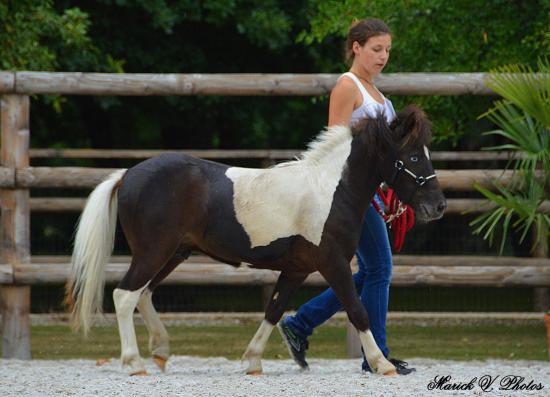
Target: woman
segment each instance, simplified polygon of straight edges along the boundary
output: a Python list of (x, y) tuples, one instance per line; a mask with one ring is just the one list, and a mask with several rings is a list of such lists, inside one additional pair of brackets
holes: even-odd
[[(349, 30), (346, 45), (346, 57), (351, 63), (351, 68), (339, 78), (330, 95), (328, 126), (337, 125), (349, 125), (366, 116), (374, 116), (383, 113), (389, 123), (395, 118), (395, 112), (391, 102), (383, 96), (373, 83), (374, 77), (381, 73), (389, 58), (392, 38), (389, 28), (383, 21), (376, 19), (364, 19), (353, 24)], [(370, 328), (379, 347), (387, 358), (390, 351), (386, 344), (386, 318), (388, 307), (392, 260), (387, 230), (384, 221), (371, 204), (365, 216), (362, 232), (356, 254), (358, 260), (359, 270), (354, 276), (355, 285), (369, 316)], [(327, 290), (300, 307), (295, 316), (285, 317), (278, 326), (294, 360), (304, 369), (308, 367), (304, 354), (308, 348), (307, 337), (313, 333), (313, 329), (327, 320), (342, 308), (332, 289)], [(405, 375), (413, 372), (415, 368), (409, 368), (403, 360), (390, 359), (399, 374)], [(364, 371), (371, 371), (364, 357), (362, 367)]]

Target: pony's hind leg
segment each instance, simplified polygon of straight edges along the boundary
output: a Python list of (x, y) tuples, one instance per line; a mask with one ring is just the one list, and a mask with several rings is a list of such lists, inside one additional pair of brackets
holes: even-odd
[(141, 295), (137, 305), (139, 311), (147, 328), (149, 335), (149, 341), (148, 346), (153, 358), (153, 360), (162, 371), (165, 371), (166, 363), (169, 357), (169, 336), (152, 302), (152, 296), (153, 292), (148, 288), (146, 288)]
[[(167, 258), (174, 257), (175, 247), (167, 256), (159, 255), (158, 252), (168, 252), (165, 245), (161, 251), (160, 247), (156, 254), (153, 250), (148, 250), (148, 254), (144, 254), (140, 252), (134, 254), (130, 268), (113, 293), (114, 302), (117, 318), (121, 343), (121, 360), (123, 365), (129, 365), (130, 369), (130, 375), (145, 375), (146, 373), (143, 361), (139, 353), (134, 326), (133, 315), (135, 309), (139, 302), (143, 292), (152, 282), (161, 271), (168, 263)], [(154, 309), (148, 311), (149, 316), (148, 318), (156, 324), (158, 315)], [(143, 301), (146, 308), (151, 309), (153, 305), (147, 306), (147, 300), (151, 300), (149, 292)]]
[(113, 291), (113, 298), (117, 319), (121, 345), (121, 359), (122, 365), (130, 365), (130, 375), (145, 375), (146, 373), (143, 361), (139, 354), (133, 319), (133, 314), (137, 304), (143, 291), (147, 286), (147, 284), (136, 290), (132, 290), (117, 288)]
[(246, 374), (251, 375), (259, 375), (263, 371), (261, 362), (261, 358), (265, 349), (268, 340), (274, 327), (282, 316), (290, 298), (292, 293), (301, 285), (307, 276), (307, 274), (292, 275), (281, 273), (275, 287), (266, 311), (265, 317), (255, 335), (254, 335), (241, 359), (248, 362)]
[(258, 375), (262, 374), (263, 370), (261, 362), (261, 358), (265, 349), (265, 347), (275, 325), (268, 322), (265, 318), (249, 343), (242, 357), (243, 362), (245, 360), (248, 362), (246, 372), (247, 375)]
[(154, 278), (148, 286), (143, 292), (139, 300), (137, 307), (143, 319), (149, 334), (149, 342), (148, 346), (155, 364), (163, 371), (165, 371), (167, 361), (170, 355), (169, 342), (169, 337), (168, 333), (152, 303), (152, 295), (157, 285), (177, 267), (177, 265), (188, 257), (188, 252), (175, 254)]

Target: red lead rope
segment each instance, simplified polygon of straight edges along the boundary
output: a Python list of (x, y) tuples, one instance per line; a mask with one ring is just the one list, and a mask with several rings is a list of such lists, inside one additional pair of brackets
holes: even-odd
[(409, 206), (402, 203), (398, 198), (393, 189), (388, 188), (387, 194), (381, 188), (377, 188), (377, 193), (382, 200), (386, 209), (387, 213), (382, 210), (374, 198), (372, 203), (377, 212), (381, 215), (385, 222), (389, 223), (394, 235), (394, 248), (398, 253), (402, 248), (406, 233), (414, 226), (414, 211)]

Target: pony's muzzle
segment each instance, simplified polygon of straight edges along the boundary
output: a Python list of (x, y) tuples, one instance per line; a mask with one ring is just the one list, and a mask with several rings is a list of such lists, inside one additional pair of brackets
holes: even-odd
[(425, 203), (420, 205), (421, 212), (417, 217), (419, 220), (428, 222), (429, 221), (440, 219), (443, 215), (447, 207), (447, 203), (445, 199), (443, 199), (435, 204), (430, 205)]
[(442, 217), (447, 207), (447, 203), (446, 199), (444, 199), (438, 203), (437, 207), (438, 219)]

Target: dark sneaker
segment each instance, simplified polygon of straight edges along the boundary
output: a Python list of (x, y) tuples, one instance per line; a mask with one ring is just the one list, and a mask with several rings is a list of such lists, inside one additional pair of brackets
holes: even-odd
[[(416, 369), (414, 368), (408, 368), (408, 363), (404, 361), (396, 359), (391, 358), (387, 359), (395, 366), (397, 374), (402, 375), (407, 375), (411, 373), (416, 371)], [(365, 358), (364, 360), (363, 358), (362, 369), (365, 372), (372, 372), (372, 371)]]
[(308, 343), (307, 339), (300, 336), (287, 324), (285, 324), (285, 320), (281, 320), (277, 325), (282, 338), (287, 346), (289, 352), (294, 361), (300, 366), (300, 368), (305, 370), (309, 369), (308, 363), (305, 358), (306, 352), (308, 348)]

